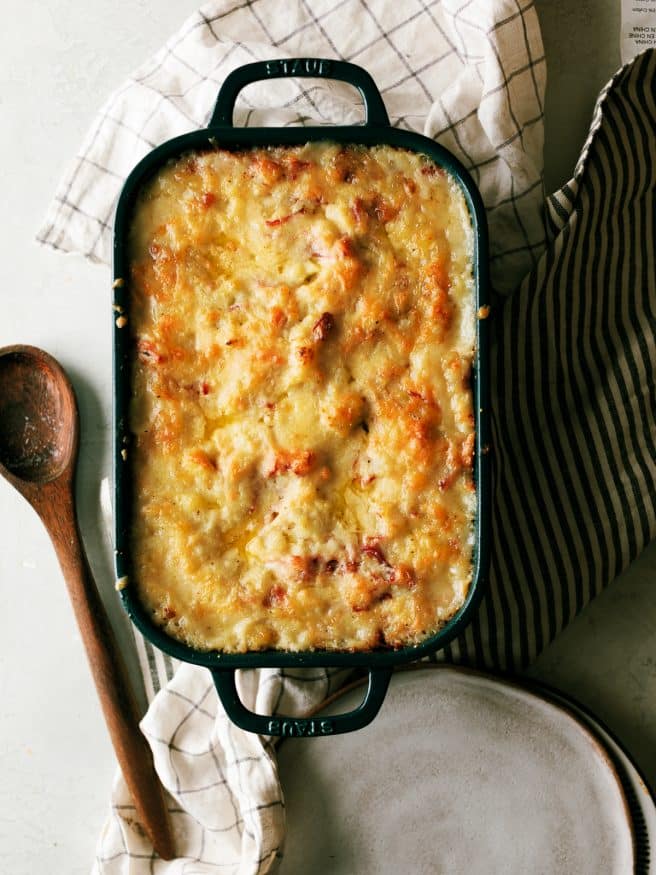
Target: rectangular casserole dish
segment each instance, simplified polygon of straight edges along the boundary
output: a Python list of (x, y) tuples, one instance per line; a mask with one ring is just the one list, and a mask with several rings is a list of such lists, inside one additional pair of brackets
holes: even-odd
[[(424, 155), (448, 172), (462, 189), (473, 229), (473, 275), (476, 311), (484, 314), (487, 301), (487, 246), (485, 217), (479, 194), (465, 169), (445, 150), (428, 138), (391, 128), (381, 96), (368, 73), (355, 65), (331, 60), (297, 59), (253, 63), (235, 70), (224, 82), (208, 127), (170, 140), (152, 151), (136, 167), (125, 182), (117, 207), (114, 232), (113, 301), (114, 343), (114, 449), (115, 567), (121, 600), (130, 617), (147, 639), (177, 659), (209, 667), (227, 714), (243, 729), (270, 735), (322, 735), (359, 729), (373, 718), (382, 704), (393, 666), (415, 660), (442, 648), (464, 629), (483, 590), (488, 561), (489, 481), (487, 448), (489, 440), (487, 370), (488, 344), (487, 319), (477, 318), (472, 384), (475, 431), (473, 470), (476, 493), (471, 583), (465, 601), (455, 615), (435, 634), (415, 646), (352, 652), (315, 650), (296, 652), (269, 650), (243, 653), (205, 652), (176, 641), (152, 621), (131, 584), (130, 532), (132, 499), (129, 416), (131, 381), (129, 255), (128, 236), (136, 199), (144, 184), (168, 162), (186, 153), (217, 148), (233, 150), (262, 146), (289, 146), (322, 141), (363, 146), (390, 145)], [(235, 685), (236, 668), (312, 666), (361, 667), (369, 671), (369, 684), (362, 705), (351, 713), (319, 720), (308, 720), (252, 714), (240, 702)], [(247, 85), (258, 80), (288, 76), (337, 79), (352, 84), (360, 91), (365, 107), (365, 124), (360, 126), (238, 129), (231, 126), (236, 95)]]

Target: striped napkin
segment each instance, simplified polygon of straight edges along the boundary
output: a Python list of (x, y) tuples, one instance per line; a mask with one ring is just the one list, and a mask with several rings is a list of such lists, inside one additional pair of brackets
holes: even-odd
[[(204, 6), (107, 101), (59, 187), (39, 235), (41, 243), (103, 262), (110, 260), (112, 212), (122, 181), (140, 157), (161, 141), (207, 122), (220, 84), (230, 70), (248, 61), (295, 55), (337, 57), (366, 66), (380, 87), (393, 124), (437, 138), (471, 170), (488, 210), (494, 292), (492, 365), (494, 468), (491, 582), (479, 611), (468, 630), (441, 657), (491, 668), (513, 669), (526, 665), (603, 587), (627, 566), (656, 532), (656, 340), (655, 189), (656, 177), (656, 54), (648, 51), (617, 73), (599, 97), (589, 135), (570, 181), (546, 200), (542, 183), (543, 107), (546, 70), (534, 4), (517, 0), (418, 0), (395, 4), (376, 0), (289, 0), (283, 17), (275, 0), (217, 0)], [(113, 789), (111, 816), (99, 841), (95, 873), (266, 873), (279, 866), (284, 836), (284, 805), (271, 741), (239, 731), (227, 720), (205, 670), (172, 662), (136, 636), (151, 706), (142, 724), (167, 791), (180, 858), (168, 864), (155, 857), (137, 821), (120, 774)], [(350, 91), (341, 84), (288, 80), (245, 91), (237, 107), (235, 124), (354, 123), (360, 111)], [(301, 714), (344, 680), (342, 672), (263, 670), (240, 673), (240, 692), (246, 704), (267, 713)]]

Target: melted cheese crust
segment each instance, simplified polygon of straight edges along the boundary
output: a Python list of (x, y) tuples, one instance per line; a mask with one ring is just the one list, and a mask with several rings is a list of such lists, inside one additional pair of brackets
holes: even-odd
[(471, 583), (475, 492), (472, 476), (474, 425), (470, 382), (476, 321), (472, 272), (473, 231), (459, 184), (424, 156), (393, 147), (343, 146), (328, 143), (190, 154), (166, 166), (140, 193), (131, 228), (130, 325), (135, 349), (132, 379), (133, 573), (143, 603), (170, 635), (198, 649), (240, 652), (269, 648), (289, 650), (359, 650), (415, 644), (440, 628), (462, 605)]

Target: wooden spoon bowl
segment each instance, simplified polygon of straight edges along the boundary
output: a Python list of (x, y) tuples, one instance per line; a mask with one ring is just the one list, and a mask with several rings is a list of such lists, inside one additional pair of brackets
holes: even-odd
[(5, 347), (0, 358), (0, 463), (18, 479), (36, 483), (46, 483), (60, 476), (76, 454), (78, 433), (75, 400), (71, 385), (58, 363), (35, 347)]

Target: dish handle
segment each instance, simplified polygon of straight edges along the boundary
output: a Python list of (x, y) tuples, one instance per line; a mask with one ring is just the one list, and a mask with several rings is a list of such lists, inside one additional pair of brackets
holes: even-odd
[(308, 718), (258, 714), (249, 710), (242, 702), (237, 691), (235, 673), (235, 669), (211, 669), (218, 695), (229, 718), (241, 729), (263, 735), (290, 737), (311, 737), (332, 735), (349, 732), (362, 728), (372, 721), (382, 706), (388, 687), (392, 672), (392, 668), (370, 668), (368, 678), (368, 684), (364, 698), (360, 705), (353, 710), (342, 714), (326, 716), (319, 715)]
[(390, 122), (382, 97), (374, 81), (368, 72), (358, 65), (338, 60), (314, 58), (293, 58), (256, 62), (244, 65), (231, 72), (224, 81), (218, 95), (216, 104), (208, 127), (231, 127), (233, 123), (233, 111), (237, 96), (242, 89), (251, 83), (262, 80), (287, 77), (324, 78), (347, 82), (358, 89), (363, 99), (365, 111), (365, 126), (389, 126)]

